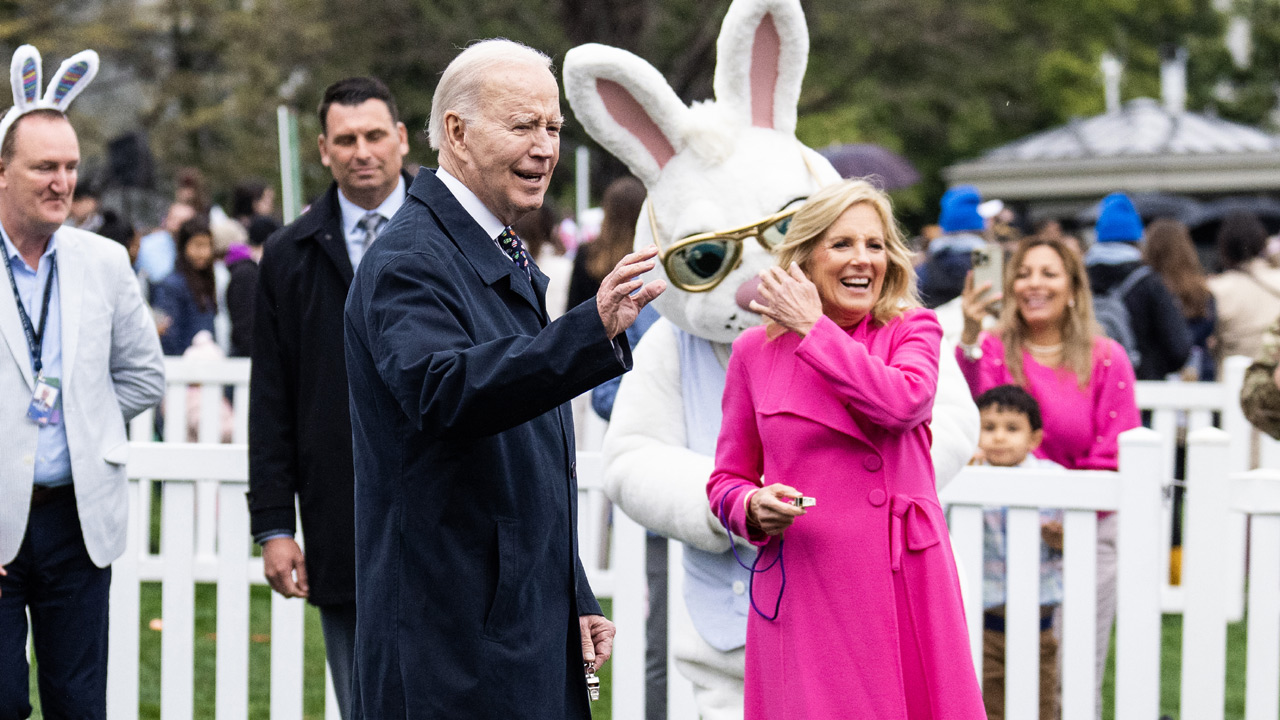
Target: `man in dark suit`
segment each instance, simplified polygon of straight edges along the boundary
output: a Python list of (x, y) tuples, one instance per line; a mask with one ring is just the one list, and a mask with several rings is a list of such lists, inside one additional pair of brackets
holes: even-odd
[(577, 555), (575, 450), (569, 400), (630, 367), (630, 349), (623, 333), (642, 307), (663, 290), (661, 281), (645, 284), (636, 276), (653, 268), (656, 248), (626, 256), (604, 281), (598, 295), (550, 323), (544, 301), (547, 280), (508, 229), (517, 218), (540, 206), (559, 153), (559, 92), (546, 55), (507, 40), (490, 40), (470, 46), (445, 69), (433, 99), (430, 132), (441, 169), (419, 173), (402, 208), (358, 270), (346, 307), (346, 339), (356, 465), (357, 647), (353, 705), (356, 718), (589, 718), (583, 663), (599, 667), (611, 652), (614, 627), (601, 614)]
[[(261, 262), (254, 311), (250, 408), (250, 528), (263, 550), (264, 573), (272, 588), (286, 597), (303, 597), (319, 607), (328, 661), (343, 718), (350, 718), (350, 684), (356, 620), (354, 565), (353, 467), (343, 339), (343, 307), (352, 278), (365, 250), (403, 202), (411, 179), (401, 167), (408, 150), (407, 134), (389, 90), (375, 78), (348, 78), (329, 86), (318, 109), (323, 133), (317, 138), (323, 163), (333, 172), (334, 184), (306, 213), (268, 239)], [(300, 506), (307, 547), (306, 556), (295, 539), (295, 495)]]

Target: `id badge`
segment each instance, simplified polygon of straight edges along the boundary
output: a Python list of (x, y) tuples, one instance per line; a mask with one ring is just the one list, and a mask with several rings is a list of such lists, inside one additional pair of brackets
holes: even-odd
[(60, 381), (56, 378), (50, 378), (39, 376), (36, 381), (35, 390), (26, 415), (39, 426), (56, 425), (61, 422), (60, 397)]

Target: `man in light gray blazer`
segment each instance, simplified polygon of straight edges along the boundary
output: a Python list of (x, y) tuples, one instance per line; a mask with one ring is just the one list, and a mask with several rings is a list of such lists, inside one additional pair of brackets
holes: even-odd
[(125, 549), (127, 512), (125, 465), (128, 453), (126, 421), (159, 401), (164, 391), (163, 359), (155, 326), (143, 302), (124, 247), (95, 234), (64, 226), (75, 186), (79, 152), (75, 130), (59, 110), (41, 109), (17, 117), (0, 144), (0, 232), (3, 241), (4, 279), (0, 279), (0, 513), (0, 720), (30, 715), (26, 650), (28, 609), (31, 617), (44, 718), (105, 718), (109, 566)]

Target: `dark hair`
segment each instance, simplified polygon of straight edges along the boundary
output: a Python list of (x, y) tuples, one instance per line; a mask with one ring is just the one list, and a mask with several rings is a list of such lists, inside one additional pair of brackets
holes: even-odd
[(1176, 220), (1162, 218), (1154, 221), (1147, 227), (1142, 252), (1144, 262), (1162, 278), (1179, 302), (1184, 316), (1189, 319), (1200, 319), (1206, 316), (1211, 295), (1207, 285), (1204, 273), (1186, 225)]
[(85, 181), (80, 181), (77, 184), (73, 193), (73, 199), (78, 200), (88, 198), (98, 199), (99, 195), (92, 183)]
[(281, 228), (281, 223), (272, 217), (259, 215), (254, 217), (249, 224), (248, 229), (248, 244), (252, 247), (258, 247), (264, 244), (267, 239), (277, 230)]
[(646, 188), (637, 178), (627, 175), (612, 181), (606, 189), (602, 200), (603, 218), (599, 236), (587, 246), (588, 257), (586, 266), (589, 275), (598, 283), (608, 274), (623, 257), (632, 251), (636, 226), (646, 195)]
[(27, 113), (18, 117), (10, 126), (0, 144), (0, 160), (7, 164), (11, 161), (16, 151), (16, 139), (18, 130), (21, 124), (26, 118), (35, 117), (57, 118), (66, 120), (66, 115), (61, 111), (50, 108), (42, 108)]
[(182, 275), (197, 305), (202, 311), (209, 312), (216, 309), (215, 281), (212, 261), (206, 269), (198, 270), (190, 265), (186, 257), (185, 250), (192, 239), (201, 235), (208, 236), (212, 242), (212, 231), (208, 220), (205, 216), (199, 215), (181, 224), (175, 239), (176, 250), (175, 271)]
[(387, 106), (393, 124), (400, 121), (395, 101), (386, 85), (378, 79), (370, 77), (350, 77), (335, 82), (326, 89), (318, 109), (321, 132), (327, 135), (327, 113), (331, 105), (336, 104), (348, 106), (356, 106), (372, 99), (380, 100)]
[(1218, 230), (1217, 239), (1220, 266), (1223, 271), (1234, 269), (1261, 255), (1265, 248), (1267, 239), (1267, 231), (1261, 221), (1252, 213), (1244, 211), (1236, 211), (1227, 215)]
[(96, 230), (97, 234), (117, 242), (127, 249), (132, 244), (135, 234), (135, 230), (131, 222), (112, 209), (105, 209), (102, 213), (102, 225)]
[(233, 188), (231, 207), (231, 216), (238, 219), (252, 217), (255, 213), (254, 205), (268, 189), (268, 185), (263, 181), (254, 179), (239, 183)]
[(1042, 429), (1043, 425), (1038, 403), (1032, 395), (1020, 386), (1009, 384), (1005, 384), (991, 388), (977, 397), (975, 403), (980, 411), (993, 407), (997, 410), (1020, 413), (1026, 416), (1033, 432)]

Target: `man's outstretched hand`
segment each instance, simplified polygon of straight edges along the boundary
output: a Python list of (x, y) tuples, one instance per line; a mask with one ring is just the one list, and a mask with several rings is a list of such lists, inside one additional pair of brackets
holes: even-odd
[(660, 279), (645, 284), (638, 276), (656, 268), (657, 246), (651, 246), (643, 250), (626, 255), (602, 281), (596, 296), (597, 308), (608, 337), (611, 340), (626, 330), (635, 320), (642, 308), (664, 291), (666, 287), (665, 281)]

